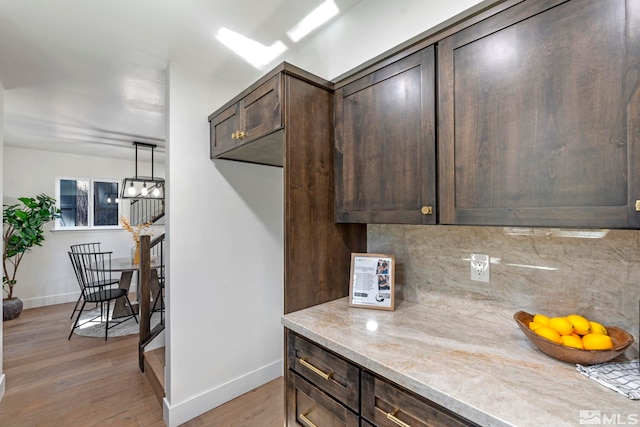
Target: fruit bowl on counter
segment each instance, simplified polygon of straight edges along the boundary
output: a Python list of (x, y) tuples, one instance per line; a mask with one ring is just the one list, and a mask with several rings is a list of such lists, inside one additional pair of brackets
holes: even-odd
[(548, 355), (562, 361), (574, 364), (588, 365), (607, 362), (615, 358), (621, 354), (632, 344), (634, 340), (633, 336), (624, 330), (613, 326), (606, 326), (606, 331), (611, 340), (611, 348), (598, 350), (588, 350), (571, 347), (557, 343), (534, 332), (529, 325), (534, 320), (534, 315), (523, 311), (519, 311), (513, 315), (516, 322), (525, 335), (539, 350)]

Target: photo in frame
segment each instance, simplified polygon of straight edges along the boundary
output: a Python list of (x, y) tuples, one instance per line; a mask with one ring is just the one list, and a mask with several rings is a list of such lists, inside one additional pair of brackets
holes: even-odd
[(395, 310), (394, 288), (395, 260), (393, 255), (382, 254), (352, 253), (351, 258), (349, 300), (349, 306), (369, 308), (385, 310)]

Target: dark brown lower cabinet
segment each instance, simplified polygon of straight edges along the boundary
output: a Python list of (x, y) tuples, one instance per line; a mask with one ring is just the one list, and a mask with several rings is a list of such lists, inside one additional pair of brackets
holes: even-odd
[(361, 416), (377, 427), (396, 427), (400, 426), (423, 427), (431, 427), (474, 426), (475, 424), (458, 416), (450, 411), (430, 401), (398, 387), (389, 382), (364, 370), (361, 375)]

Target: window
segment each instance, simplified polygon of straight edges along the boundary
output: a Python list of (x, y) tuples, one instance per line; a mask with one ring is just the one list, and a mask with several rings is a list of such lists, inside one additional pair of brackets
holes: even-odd
[(56, 220), (56, 229), (62, 229), (114, 227), (119, 226), (119, 182), (114, 180), (96, 180), (85, 178), (58, 178), (56, 186), (58, 205), (61, 211), (61, 217)]

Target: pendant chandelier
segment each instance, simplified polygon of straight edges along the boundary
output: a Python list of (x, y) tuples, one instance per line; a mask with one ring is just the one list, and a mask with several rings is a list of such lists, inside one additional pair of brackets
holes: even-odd
[[(131, 178), (124, 178), (121, 191), (120, 199), (165, 199), (165, 179), (154, 177), (154, 149), (158, 145), (139, 142), (133, 142), (135, 149), (135, 177)], [(151, 148), (151, 177), (143, 176), (138, 176), (138, 146)]]

